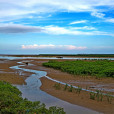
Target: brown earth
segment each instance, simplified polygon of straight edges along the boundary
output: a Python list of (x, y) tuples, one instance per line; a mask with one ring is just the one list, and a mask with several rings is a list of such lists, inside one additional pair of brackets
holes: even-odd
[[(27, 68), (39, 70), (45, 71), (47, 72), (47, 76), (48, 76), (54, 79), (70, 84), (75, 86), (79, 86), (86, 89), (90, 89), (95, 91), (100, 88), (101, 91), (105, 92), (109, 93), (107, 92), (111, 92), (108, 90), (114, 90), (114, 78), (106, 78), (96, 79), (96, 77), (86, 76), (78, 76), (69, 74), (65, 72), (61, 72), (60, 70), (55, 70), (55, 69), (42, 66), (43, 61), (44, 62), (48, 62), (48, 60), (34, 60), (36, 61), (32, 61), (31, 63), (37, 65), (35, 66), (28, 66)], [(113, 91), (110, 93), (114, 95), (114, 91)], [(61, 61), (66, 61), (64, 60), (58, 60)]]
[[(50, 94), (60, 99), (70, 102), (70, 103), (82, 106), (95, 110), (99, 112), (102, 112), (108, 114), (113, 114), (114, 112), (114, 101), (113, 99), (111, 104), (107, 101), (107, 97), (105, 96), (103, 96), (103, 100), (102, 102), (100, 101), (95, 100), (90, 99), (90, 94), (89, 92), (81, 91), (81, 94), (76, 94), (76, 92), (70, 92), (62, 90), (64, 89), (63, 85), (61, 88), (63, 89), (59, 90), (57, 90), (52, 86), (54, 86), (56, 82), (54, 82), (44, 77), (42, 79), (41, 77), (42, 84), (41, 89), (49, 94)], [(42, 65), (43, 62), (47, 62), (49, 60), (34, 60), (36, 61), (31, 62), (37, 66), (28, 67), (28, 68), (33, 69), (45, 71), (47, 72), (47, 76), (51, 77), (52, 78), (69, 84), (82, 87), (86, 89), (90, 89), (95, 91), (96, 89), (92, 88), (98, 85), (101, 85), (100, 89), (103, 90), (103, 88), (108, 89), (106, 90), (112, 89), (114, 89), (114, 79), (112, 78), (103, 78), (99, 80), (94, 77), (87, 76), (87, 77), (80, 76), (76, 76), (63, 72), (59, 71), (61, 70), (56, 70), (52, 68), (48, 68), (43, 66)], [(114, 94), (114, 92), (111, 92), (111, 94)], [(105, 90), (105, 91), (102, 92), (106, 92), (109, 93)], [(62, 61), (61, 59), (60, 61)]]
[[(111, 105), (109, 102), (108, 104), (106, 97), (103, 97), (103, 101), (102, 102), (100, 101), (90, 99), (90, 94), (87, 92), (83, 91), (82, 90), (80, 94), (76, 94), (76, 93), (73, 89), (73, 92), (63, 91), (64, 87), (62, 84), (60, 90), (58, 90), (53, 87), (55, 83), (55, 82), (52, 81), (44, 77), (42, 79), (41, 77), (42, 84), (41, 89), (46, 92), (56, 97), (69, 102), (73, 104), (79, 105), (82, 106), (95, 110), (99, 112), (102, 112), (108, 114), (113, 114), (114, 112), (114, 101), (112, 101)], [(47, 76), (51, 77), (52, 78), (69, 84), (79, 86), (87, 89), (91, 89), (95, 90), (95, 88), (94, 87), (98, 86), (96, 85), (102, 86), (99, 88), (105, 88), (109, 90), (110, 89), (114, 89), (114, 79), (110, 78), (103, 78), (99, 80), (89, 76), (87, 77), (80, 76), (76, 76), (50, 68), (49, 68), (42, 66), (43, 61), (44, 62), (45, 62), (49, 61), (46, 59), (40, 60), (42, 59), (34, 59), (34, 60), (30, 62), (33, 64), (35, 64), (35, 66), (25, 66), (26, 68), (31, 69), (45, 71), (47, 72)], [(27, 78), (26, 77), (22, 78), (22, 77), (18, 75), (14, 75), (15, 70), (9, 69), (10, 65), (11, 66), (17, 65), (17, 61), (21, 61), (22, 60), (18, 60), (10, 61), (4, 60), (4, 62), (2, 63), (0, 63), (0, 68), (1, 70), (6, 72), (10, 75), (9, 73), (12, 72), (13, 78), (10, 77), (12, 76), (4, 76), (7, 74), (3, 73), (5, 75), (3, 76), (0, 75), (0, 80), (2, 79), (6, 81), (8, 80), (9, 82), (14, 83), (18, 83), (22, 84), (26, 82), (23, 81)], [(107, 92), (105, 89), (103, 92)], [(60, 60), (58, 61), (62, 61), (64, 60)], [(114, 94), (114, 93), (110, 93), (113, 94)], [(2, 74), (1, 72), (0, 74)], [(29, 76), (28, 74), (27, 76)]]
[(25, 78), (31, 74), (27, 72), (23, 72), (24, 75), (23, 76), (19, 70), (14, 70), (10, 68), (9, 67), (17, 65), (17, 62), (20, 60), (12, 60), (8, 61), (10, 60), (5, 60), (1, 59), (0, 62), (0, 80), (2, 81), (6, 81), (12, 84), (18, 84), (19, 85), (26, 84), (25, 79), (27, 79)]
[(61, 89), (59, 90), (57, 90), (57, 89), (53, 87), (56, 83), (57, 82), (54, 82), (44, 77), (42, 78), (41, 79), (42, 83), (41, 90), (42, 90), (48, 93), (48, 94), (52, 94), (51, 95), (63, 100), (71, 103), (74, 104), (89, 108), (93, 110), (107, 114), (114, 114), (114, 102), (111, 103), (111, 104), (107, 102), (107, 101), (106, 97), (103, 97), (103, 101), (99, 101), (90, 99), (90, 95), (89, 93), (85, 91), (81, 91), (80, 94), (76, 93), (76, 92), (74, 89), (73, 92), (69, 92), (67, 89), (65, 92), (64, 87), (66, 86), (61, 85)]

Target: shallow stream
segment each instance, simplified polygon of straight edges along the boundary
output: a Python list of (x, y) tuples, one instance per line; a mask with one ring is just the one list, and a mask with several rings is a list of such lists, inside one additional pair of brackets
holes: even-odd
[[(33, 73), (33, 74), (28, 77), (25, 81), (26, 81), (26, 85), (15, 85), (22, 93), (22, 97), (25, 98), (26, 98), (31, 101), (40, 101), (41, 103), (45, 103), (47, 108), (51, 106), (54, 106), (63, 107), (66, 113), (69, 114), (77, 114), (75, 113), (80, 114), (99, 114), (99, 112), (94, 111), (90, 109), (80, 106), (71, 104), (65, 101), (64, 101), (52, 96), (41, 90), (40, 89), (41, 84), (42, 84), (40, 80), (40, 78), (44, 76), (50, 79), (48, 76), (45, 75), (48, 74), (44, 71), (33, 70), (29, 69), (21, 68), (21, 66), (25, 66), (26, 65), (22, 63), (25, 61), (21, 62), (18, 62), (20, 65), (9, 67), (13, 69), (25, 71)], [(28, 65), (32, 65), (34, 64), (30, 64)]]

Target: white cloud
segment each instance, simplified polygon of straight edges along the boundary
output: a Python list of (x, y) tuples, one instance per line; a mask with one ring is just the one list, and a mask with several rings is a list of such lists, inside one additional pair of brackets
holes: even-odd
[(51, 44), (47, 45), (39, 45), (35, 44), (33, 45), (22, 45), (22, 49), (39, 49), (37, 48), (41, 49), (46, 48), (52, 48), (56, 46)]
[(88, 21), (86, 20), (82, 20), (78, 21), (75, 21), (70, 23), (71, 25), (74, 24), (85, 23)]
[(50, 14), (46, 17), (52, 17), (52, 15)]
[(22, 47), (20, 48), (25, 49), (58, 49), (71, 50), (83, 50), (88, 48), (84, 46), (85, 47), (81, 46), (79, 47), (72, 45), (55, 45), (51, 44), (47, 45), (39, 45), (35, 44), (33, 45), (22, 45)]
[(45, 33), (52, 34), (57, 34), (55, 35), (59, 34), (57, 35), (62, 34), (69, 34), (70, 31), (69, 30), (64, 28), (65, 27), (61, 27), (50, 25), (52, 26), (48, 26), (42, 27), (45, 29)]
[[(90, 32), (79, 31), (75, 30), (75, 26), (73, 30), (73, 27), (68, 28), (62, 27), (54, 26), (50, 25), (52, 26), (46, 26), (41, 28), (45, 30), (44, 32), (48, 34), (62, 35), (64, 34), (71, 35), (105, 35), (114, 36), (114, 34), (106, 33), (108, 32), (96, 31), (88, 31)], [(85, 27), (86, 29), (88, 28), (86, 27)], [(80, 29), (81, 29), (81, 28), (80, 27)], [(83, 27), (83, 29), (84, 29), (84, 28)]]
[[(84, 30), (94, 30), (94, 28), (86, 26), (82, 27), (66, 27), (68, 28), (64, 27), (54, 26), (53, 25), (41, 27), (42, 26), (31, 26), (16, 24), (10, 23), (6, 23), (8, 24), (0, 24), (0, 33), (31, 33), (29, 32), (36, 33), (43, 33), (57, 35), (105, 35), (114, 36), (114, 34), (111, 34), (106, 32), (98, 31), (90, 31), (86, 32), (82, 30)], [(80, 31), (76, 30), (79, 29), (82, 31)]]
[(44, 18), (42, 16), (38, 16), (37, 18)]
[(105, 14), (104, 14), (100, 12), (95, 11), (91, 13), (91, 15), (99, 18), (104, 18)]
[(85, 26), (81, 27), (70, 27), (70, 29), (75, 30), (96, 30), (96, 28), (94, 27), (88, 26)]
[(114, 23), (114, 18), (108, 18), (110, 19), (105, 19), (106, 22)]
[(112, 0), (102, 0), (104, 1), (98, 0), (39, 0), (25, 0), (21, 1), (17, 0), (0, 0), (0, 16), (1, 20), (5, 20), (7, 16), (8, 19), (9, 17), (16, 18), (22, 17), (26, 15), (33, 14), (49, 13), (54, 12), (59, 12), (63, 11), (70, 12), (90, 12), (92, 15), (97, 17), (100, 18), (104, 16), (103, 11), (103, 7), (101, 10), (99, 6), (105, 6), (113, 8), (114, 4), (114, 1)]

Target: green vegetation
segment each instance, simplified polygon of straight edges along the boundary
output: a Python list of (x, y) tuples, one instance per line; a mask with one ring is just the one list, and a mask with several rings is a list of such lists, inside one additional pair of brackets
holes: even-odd
[(111, 104), (114, 97), (110, 94), (108, 93), (103, 95), (103, 94), (100, 90), (96, 90), (96, 94), (95, 92), (91, 92), (89, 93), (90, 95), (90, 99), (99, 101), (103, 101), (104, 97), (107, 99), (108, 103), (110, 103)]
[(52, 107), (51, 107), (48, 109), (45, 108), (45, 104), (41, 104), (39, 101), (33, 102), (26, 100), (28, 99), (23, 99), (21, 96), (21, 92), (15, 87), (10, 84), (9, 83), (0, 81), (0, 114), (65, 114), (65, 111), (64, 113), (63, 108), (55, 107), (56, 106)]
[[(103, 91), (99, 90), (96, 90), (96, 92), (92, 91), (88, 93), (90, 94), (86, 93), (89, 95), (89, 99), (96, 100), (99, 102), (102, 101), (100, 102), (105, 101), (107, 100), (108, 103), (111, 104), (112, 104), (114, 97), (111, 93), (107, 93), (105, 94), (101, 92)], [(71, 92), (78, 94), (78, 96), (79, 96), (82, 90), (83, 89), (79, 86), (76, 88), (75, 88), (71, 85), (66, 84), (66, 85), (63, 86), (62, 84), (58, 83), (56, 83), (53, 87), (58, 90), (61, 90)]]
[(64, 88), (64, 91), (66, 91), (68, 87), (68, 84), (66, 84)]
[(74, 75), (78, 75), (87, 76), (87, 75), (92, 76), (96, 76), (96, 78), (107, 77), (113, 77), (114, 79), (114, 62), (107, 60), (94, 60), (86, 61), (82, 60), (68, 61), (59, 62), (54, 60), (50, 60), (49, 62), (45, 63), (43, 63), (44, 66), (49, 67), (60, 70), (64, 72), (67, 72)]
[(100, 90), (96, 90), (96, 95), (97, 101), (103, 101), (103, 95), (101, 91)]
[(79, 85), (77, 88), (74, 88), (71, 84), (70, 86), (66, 83), (63, 87), (63, 85), (59, 83), (55, 83), (53, 87), (58, 90), (62, 89), (62, 87), (64, 91), (73, 92), (77, 93), (75, 94), (81, 94), (79, 93), (83, 90), (82, 89)]
[(58, 89), (57, 90), (61, 89), (60, 83), (56, 83), (54, 86), (54, 88)]
[(96, 94), (94, 92), (90, 92), (90, 99), (95, 100), (95, 98)]
[(54, 56), (64, 56), (69, 57), (67, 56), (80, 57), (114, 57), (114, 54), (39, 54), (39, 56), (49, 56), (47, 57), (51, 56), (49, 57)]
[(114, 97), (109, 94), (111, 93), (107, 94), (106, 93), (107, 101), (111, 104)]
[(76, 88), (76, 93), (80, 94), (80, 93), (82, 90), (82, 88), (78, 86), (78, 88)]
[(73, 86), (71, 85), (68, 91), (71, 92), (73, 91)]

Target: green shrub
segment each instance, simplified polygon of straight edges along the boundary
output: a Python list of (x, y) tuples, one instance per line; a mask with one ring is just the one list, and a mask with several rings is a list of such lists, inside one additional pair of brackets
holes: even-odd
[(65, 114), (65, 113), (63, 109), (64, 108), (55, 107), (51, 107), (48, 109), (45, 108), (45, 104), (41, 104), (40, 101), (33, 102), (29, 101), (26, 99), (22, 99), (21, 94), (21, 93), (17, 88), (6, 82), (4, 82), (0, 81), (0, 114), (52, 114), (52, 112), (54, 112), (53, 114)]
[(43, 63), (44, 66), (54, 68), (60, 70), (64, 72), (67, 72), (74, 75), (81, 75), (85, 76), (89, 75), (90, 76), (94, 76), (98, 79), (101, 79), (103, 77), (113, 77), (114, 79), (114, 62), (113, 62), (109, 60), (96, 60), (92, 61), (94, 60), (88, 61), (81, 60), (69, 61), (65, 61), (61, 62), (55, 61), (50, 60), (49, 62), (45, 63)]

